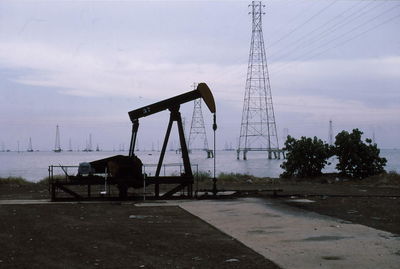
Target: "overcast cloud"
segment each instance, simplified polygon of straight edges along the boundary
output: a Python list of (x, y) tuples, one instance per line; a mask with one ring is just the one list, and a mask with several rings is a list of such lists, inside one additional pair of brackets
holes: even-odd
[[(18, 140), (25, 145), (30, 136), (38, 149), (51, 149), (54, 139), (55, 125), (59, 123), (64, 147), (70, 137), (75, 147), (82, 146), (90, 132), (102, 148), (111, 149), (122, 143), (129, 144), (130, 124), (127, 112), (138, 107), (190, 90), (193, 82), (207, 82), (214, 94), (218, 111), (220, 148), (227, 142), (236, 144), (240, 123), (251, 31), (251, 17), (247, 14), (249, 1), (78, 1), (0, 1), (0, 141), (13, 150)], [(400, 1), (300, 0), (267, 0), (263, 25), (278, 131), (282, 141), (283, 128), (288, 128), (291, 135), (319, 136), (326, 141), (328, 134), (328, 121), (332, 118), (336, 132), (360, 127), (370, 138), (374, 132), (380, 147), (399, 147), (400, 119), (400, 38), (398, 34), (400, 27)], [(141, 123), (140, 144), (148, 148), (163, 137), (159, 126), (166, 126), (167, 114)], [(188, 104), (182, 108), (187, 121), (190, 122), (192, 104)], [(210, 114), (204, 111), (207, 128), (211, 133)]]

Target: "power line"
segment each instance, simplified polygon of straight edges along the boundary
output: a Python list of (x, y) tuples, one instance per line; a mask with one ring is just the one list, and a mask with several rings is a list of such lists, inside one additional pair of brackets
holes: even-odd
[[(304, 9), (309, 9), (313, 8), (313, 6), (319, 1), (304, 1), (308, 4), (305, 7), (301, 8), (300, 12), (296, 13), (297, 14), (293, 16), (289, 19), (285, 21), (289, 24), (295, 21), (300, 17), (303, 18), (304, 16)], [(270, 34), (271, 36), (275, 36), (277, 33), (281, 31), (281, 29), (278, 29)], [(297, 3), (301, 1), (296, 0), (298, 1), (293, 1)], [(290, 8), (293, 8), (292, 4)]]
[[(343, 25), (354, 20), (359, 18), (360, 16), (355, 17), (351, 17), (355, 14), (363, 10), (367, 7), (374, 2), (368, 2), (365, 6), (358, 10), (350, 14), (343, 20), (342, 19), (340, 23), (334, 24), (329, 27), (325, 30), (324, 31), (323, 28), (325, 26), (336, 20), (336, 18), (340, 17), (344, 14), (351, 10), (356, 6), (357, 6), (363, 2), (359, 2), (354, 5), (345, 11), (339, 14), (321, 26), (319, 26), (312, 31), (304, 35), (295, 41), (291, 43), (290, 47), (291, 46), (298, 45), (288, 52), (286, 50), (285, 52), (281, 54), (277, 53), (270, 55), (270, 58), (283, 58), (299, 48), (301, 44), (307, 43), (312, 43), (316, 40), (319, 40), (321, 37), (326, 35), (326, 33), (330, 34), (334, 32), (338, 29), (338, 25)], [(319, 30), (323, 30), (323, 31), (324, 32), (320, 33), (313, 37), (312, 33), (314, 33)], [(361, 15), (364, 15), (374, 8), (374, 7), (363, 13)], [(305, 40), (304, 42), (300, 42), (301, 40)], [(276, 57), (276, 56), (280, 56), (281, 57)], [(297, 45), (298, 42), (299, 44)]]
[(289, 33), (285, 34), (285, 35), (274, 42), (269, 46), (271, 48), (282, 41), (305, 25), (312, 20), (321, 14), (336, 3), (339, 1), (337, 0), (335, 0), (323, 8), (313, 15), (300, 25), (291, 30)]
[[(309, 59), (322, 54), (334, 48), (336, 48), (349, 42), (370, 31), (395, 19), (400, 16), (400, 14), (390, 18), (377, 25), (373, 26), (362, 32), (345, 40), (340, 42), (332, 47), (328, 47), (328, 48), (322, 51), (315, 53), (315, 51), (327, 45), (328, 46), (339, 39), (348, 35), (366, 24), (370, 23), (375, 20), (379, 17), (393, 10), (393, 6), (389, 9), (387, 9), (381, 13), (380, 13), (371, 19), (367, 22), (364, 22), (360, 24), (348, 31), (343, 34), (336, 37), (325, 42), (317, 47), (310, 50), (306, 53), (294, 59), (293, 61), (296, 61), (306, 57), (311, 56), (307, 59)], [(285, 67), (296, 64), (292, 62), (293, 63), (283, 64), (281, 68), (276, 71), (275, 75), (285, 69)], [(400, 5), (396, 5), (395, 7), (399, 7)]]
[[(392, 17), (386, 20), (381, 23), (370, 28), (362, 32), (357, 35), (350, 38), (338, 44), (331, 48), (329, 49), (333, 49), (345, 44), (373, 30), (384, 24), (388, 23), (393, 20), (400, 17), (400, 14), (397, 15)], [(328, 49), (326, 50), (321, 52), (316, 55), (317, 56), (320, 54), (325, 53)]]

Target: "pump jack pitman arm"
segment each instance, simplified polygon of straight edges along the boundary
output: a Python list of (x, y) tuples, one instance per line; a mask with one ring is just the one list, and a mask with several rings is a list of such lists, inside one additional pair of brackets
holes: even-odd
[(196, 90), (190, 91), (185, 93), (153, 104), (134, 110), (133, 110), (128, 113), (130, 118), (133, 123), (140, 118), (148, 116), (168, 109), (170, 110), (180, 105), (185, 103), (199, 98), (203, 99), (212, 114), (216, 112), (216, 110), (214, 98), (209, 88), (206, 83), (199, 83)]

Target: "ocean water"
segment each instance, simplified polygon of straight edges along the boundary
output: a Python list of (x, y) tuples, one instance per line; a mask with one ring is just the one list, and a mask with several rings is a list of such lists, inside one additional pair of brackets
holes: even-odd
[[(81, 162), (86, 162), (100, 159), (120, 154), (125, 155), (128, 153), (124, 152), (100, 151), (102, 152), (63, 152), (59, 153), (51, 152), (0, 152), (0, 177), (22, 177), (30, 181), (35, 182), (40, 180), (48, 176), (48, 166), (53, 165), (77, 166)], [(216, 175), (222, 172), (227, 173), (238, 173), (249, 174), (260, 177), (278, 177), (282, 170), (279, 165), (285, 160), (268, 160), (264, 152), (252, 152), (248, 153), (248, 160), (236, 160), (236, 151), (216, 151)], [(206, 152), (193, 152), (190, 156), (194, 171), (203, 171), (213, 173), (213, 165), (214, 159), (206, 159)], [(400, 149), (382, 149), (381, 156), (387, 158), (388, 162), (385, 169), (388, 171), (395, 171), (400, 173)], [(136, 153), (145, 165), (147, 175), (154, 175), (154, 167), (150, 164), (157, 164), (160, 152), (145, 151), (141, 151)], [(168, 151), (164, 159), (164, 164), (180, 164), (182, 163), (180, 154), (177, 154), (173, 151)], [(179, 165), (164, 168), (166, 174), (178, 174), (181, 168)], [(336, 161), (332, 159), (332, 164), (325, 169), (325, 172), (333, 172)], [(61, 174), (63, 173), (60, 169), (57, 173)], [(69, 173), (74, 173), (74, 171), (69, 170)]]

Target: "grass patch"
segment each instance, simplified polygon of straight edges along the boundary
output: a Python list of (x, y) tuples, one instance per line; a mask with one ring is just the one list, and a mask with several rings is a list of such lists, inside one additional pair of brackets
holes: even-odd
[(195, 179), (197, 175), (197, 179), (199, 182), (203, 182), (212, 178), (211, 172), (200, 171), (195, 175)]
[(46, 185), (46, 187), (49, 183), (49, 177), (46, 177), (42, 179), (35, 183), (35, 184), (40, 185)]
[[(225, 173), (221, 172), (223, 173), (218, 174), (217, 179), (218, 184), (266, 184), (273, 183), (276, 181), (272, 178), (263, 178), (250, 175), (246, 174), (234, 173)], [(199, 183), (205, 183), (210, 182), (213, 177), (211, 172), (199, 171), (197, 174), (197, 179)], [(196, 179), (196, 174), (195, 177)]]
[(400, 174), (395, 171), (390, 171), (377, 175), (368, 177), (362, 180), (361, 182), (370, 183), (377, 185), (395, 185), (400, 186)]
[(30, 185), (35, 184), (35, 183), (27, 181), (27, 180), (21, 177), (8, 177), (6, 178), (0, 178), (0, 184), (3, 185), (16, 185), (20, 186), (25, 185)]
[(236, 173), (220, 173), (217, 178), (219, 183), (246, 183), (250, 184), (263, 183), (270, 183), (274, 182), (274, 179), (270, 178), (265, 178), (257, 177), (252, 175)]
[[(28, 186), (36, 185), (41, 186), (47, 186), (49, 183), (49, 177), (46, 177), (42, 179), (37, 182), (32, 182), (25, 179), (21, 177), (9, 177), (5, 178), (0, 178), (0, 185), (9, 185)], [(54, 179), (65, 179), (65, 176), (59, 175), (61, 176), (54, 176)]]

